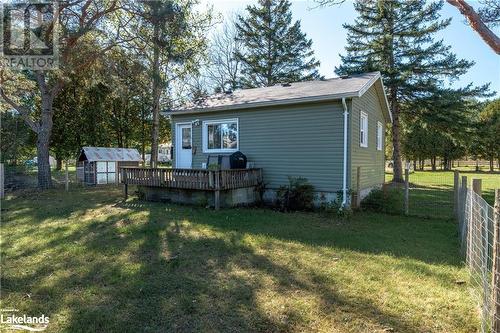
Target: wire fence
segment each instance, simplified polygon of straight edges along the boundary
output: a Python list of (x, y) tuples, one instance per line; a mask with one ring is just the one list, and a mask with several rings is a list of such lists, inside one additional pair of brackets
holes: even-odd
[(453, 187), (454, 181), (454, 176), (452, 172), (438, 172), (427, 171), (423, 172), (412, 172), (408, 174), (409, 178), (408, 182), (409, 192), (408, 215), (417, 216), (448, 219), (453, 218), (454, 196), (454, 191)]
[(480, 196), (480, 188), (469, 189), (466, 181), (461, 184), (457, 184), (456, 213), (459, 223), (462, 251), (465, 257), (465, 262), (470, 274), (470, 282), (472, 294), (480, 307), (481, 333), (500, 333), (500, 233), (499, 229), (500, 219), (500, 208), (498, 204), (500, 193), (497, 189), (496, 205), (495, 209)]
[[(30, 190), (38, 187), (37, 177), (38, 175), (36, 166), (24, 166), (26, 165), (12, 166), (4, 165), (4, 172), (3, 183), (4, 189), (7, 193), (19, 190)], [(66, 173), (63, 167), (61, 171), (54, 168), (51, 172), (53, 186), (57, 188), (64, 188), (66, 181)], [(80, 185), (76, 176), (76, 172), (74, 167), (70, 167), (68, 173), (68, 182), (71, 187), (78, 186)]]

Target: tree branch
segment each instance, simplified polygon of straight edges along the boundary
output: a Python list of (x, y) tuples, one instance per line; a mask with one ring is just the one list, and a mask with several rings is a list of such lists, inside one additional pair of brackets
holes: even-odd
[(6, 102), (13, 108), (17, 111), (18, 111), (21, 116), (29, 126), (35, 133), (38, 133), (39, 129), (39, 125), (33, 121), (33, 120), (29, 115), (30, 112), (29, 109), (21, 105), (19, 105), (15, 102), (5, 93), (4, 89), (0, 85), (0, 94), (5, 101)]
[(500, 54), (500, 38), (490, 29), (487, 26), (481, 19), (481, 18), (469, 4), (464, 0), (447, 0), (448, 3), (455, 7), (466, 17), (468, 21), (471, 26), (492, 49), (498, 54)]

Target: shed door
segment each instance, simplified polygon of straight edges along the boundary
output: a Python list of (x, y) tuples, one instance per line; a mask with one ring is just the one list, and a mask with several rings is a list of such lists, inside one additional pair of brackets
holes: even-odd
[(98, 163), (97, 161), (97, 184), (102, 184), (115, 183), (116, 181), (116, 162), (112, 161), (108, 162), (103, 161), (103, 162), (99, 161)]
[(176, 154), (175, 159), (177, 168), (191, 168), (192, 164), (192, 127), (190, 123), (188, 124), (176, 124)]

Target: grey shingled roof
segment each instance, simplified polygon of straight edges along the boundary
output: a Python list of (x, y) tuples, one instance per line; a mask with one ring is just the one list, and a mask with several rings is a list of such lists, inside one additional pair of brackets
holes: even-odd
[(83, 147), (80, 155), (84, 153), (88, 161), (92, 162), (97, 161), (135, 161), (139, 162), (143, 160), (142, 159), (138, 150), (130, 148), (118, 148), (96, 147)]
[[(383, 92), (383, 87), (380, 74), (379, 72), (366, 73), (353, 75), (346, 78), (335, 78), (324, 80), (320, 80), (292, 83), (287, 86), (280, 84), (268, 87), (237, 90), (231, 93), (220, 93), (186, 104), (180, 108), (172, 110), (169, 114), (184, 113), (192, 113), (223, 110), (227, 110), (249, 108), (274, 105), (291, 104), (303, 102), (323, 101), (354, 97), (359, 97), (376, 82), (380, 81), (380, 86)], [(382, 93), (384, 102), (382, 103), (384, 108), (388, 106), (384, 93)], [(389, 112), (388, 107), (386, 112)]]

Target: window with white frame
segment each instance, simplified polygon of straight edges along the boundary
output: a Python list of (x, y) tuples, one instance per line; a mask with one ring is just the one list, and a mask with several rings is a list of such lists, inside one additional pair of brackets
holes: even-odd
[(381, 122), (377, 122), (377, 150), (381, 151), (383, 148), (383, 126)]
[(207, 153), (228, 152), (233, 152), (238, 150), (238, 119), (230, 119), (224, 120), (203, 121), (203, 151)]
[(360, 116), (360, 146), (363, 147), (368, 147), (368, 115), (364, 112), (361, 111)]

